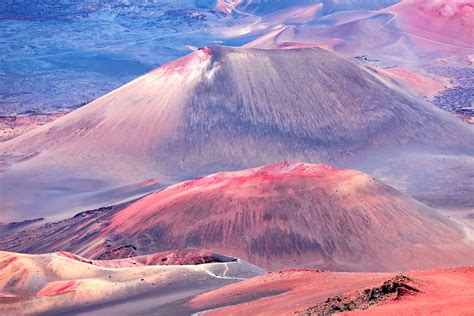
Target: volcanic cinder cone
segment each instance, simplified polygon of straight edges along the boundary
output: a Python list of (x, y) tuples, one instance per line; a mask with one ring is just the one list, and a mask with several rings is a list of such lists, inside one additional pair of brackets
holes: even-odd
[(4, 159), (4, 171), (0, 175), (2, 186), (0, 199), (3, 205), (2, 220), (58, 214), (112, 203), (148, 192), (164, 184), (224, 170), (233, 170), (290, 160), (328, 163), (373, 157), (373, 152), (398, 153), (406, 149), (473, 152), (472, 130), (448, 115), (385, 84), (363, 68), (324, 49), (265, 50), (212, 47), (202, 49), (153, 71), (79, 109), (52, 122), (0, 145), (0, 153)]
[(45, 252), (65, 250), (91, 258), (118, 258), (184, 248), (199, 248), (241, 258), (269, 270), (292, 267), (312, 267), (344, 271), (391, 271), (468, 264), (473, 262), (474, 245), (455, 222), (360, 171), (338, 169), (327, 165), (296, 163), (281, 163), (273, 165), (233, 172), (223, 172), (177, 184), (156, 192), (131, 203), (105, 210), (92, 211), (61, 222), (17, 232), (5, 233), (0, 240), (0, 248), (19, 252)]

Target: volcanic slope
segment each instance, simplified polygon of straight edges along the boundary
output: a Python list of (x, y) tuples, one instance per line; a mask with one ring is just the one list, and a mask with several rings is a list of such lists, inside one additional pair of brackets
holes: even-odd
[(203, 48), (153, 71), (77, 110), (21, 136), (0, 144), (3, 169), (0, 178), (2, 184), (0, 200), (3, 206), (2, 221), (39, 217), (97, 207), (151, 191), (161, 185), (224, 170), (233, 170), (291, 160), (297, 161), (335, 163), (342, 158), (365, 157), (368, 150), (398, 152), (403, 148), (472, 153), (474, 146), (473, 130), (431, 106), (385, 84), (363, 68), (328, 51), (317, 48), (286, 50), (264, 50), (222, 47)]
[[(454, 222), (410, 198), (358, 171), (337, 169), (329, 166), (298, 163), (282, 163), (273, 165), (240, 171), (219, 173), (174, 185), (119, 208), (100, 213), (99, 218), (88, 214), (75, 217), (76, 222), (50, 224), (13, 234), (4, 233), (0, 240), (0, 248), (20, 252), (68, 250), (90, 258), (110, 258), (151, 253), (173, 249), (192, 248), (206, 249), (241, 258), (269, 270), (301, 266), (343, 271), (387, 271), (469, 264), (473, 262), (474, 245)], [(123, 249), (129, 249), (130, 253), (123, 253)]]
[(339, 314), (344, 315), (472, 315), (474, 291), (472, 284), (474, 280), (474, 266), (421, 271), (406, 272), (402, 274), (388, 273), (361, 273), (325, 272), (310, 270), (292, 270), (276, 272), (260, 276), (199, 295), (188, 302), (191, 310), (200, 315), (325, 315)]
[[(171, 315), (182, 314), (181, 299), (265, 273), (262, 269), (237, 259), (194, 250), (192, 251), (181, 251), (120, 260), (91, 261), (65, 252), (48, 254), (32, 255), (0, 252), (0, 313), (4, 315), (75, 314), (83, 312), (101, 314), (117, 313), (121, 315), (152, 314), (162, 314)], [(180, 262), (169, 262), (173, 265), (163, 265), (163, 259), (179, 258)], [(201, 264), (195, 264), (195, 258), (208, 259)]]

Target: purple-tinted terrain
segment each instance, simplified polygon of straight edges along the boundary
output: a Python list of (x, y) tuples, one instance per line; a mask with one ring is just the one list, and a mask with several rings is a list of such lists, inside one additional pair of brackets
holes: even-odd
[(474, 3), (469, 0), (395, 0), (373, 1), (351, 0), (162, 0), (6, 1), (0, 7), (0, 314), (30, 315), (61, 314), (180, 315), (330, 315), (338, 312), (381, 315), (420, 314), (470, 314), (474, 294), (474, 180)]

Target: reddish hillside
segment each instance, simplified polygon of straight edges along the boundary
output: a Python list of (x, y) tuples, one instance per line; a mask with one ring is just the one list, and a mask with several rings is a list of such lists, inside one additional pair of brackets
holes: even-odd
[(474, 302), (474, 267), (411, 272), (400, 275), (393, 274), (320, 272), (312, 270), (289, 270), (268, 274), (199, 295), (187, 303), (196, 311), (209, 311), (201, 314), (208, 315), (290, 315), (294, 314), (303, 315), (327, 314), (350, 310), (347, 314), (376, 315), (409, 315), (418, 314), (429, 315), (438, 314), (448, 311), (450, 315), (467, 315), (471, 313)]
[(10, 251), (25, 252), (48, 252), (62, 250), (74, 252), (89, 258), (123, 258), (174, 249), (193, 248), (206, 249), (243, 259), (268, 269), (305, 266), (342, 271), (386, 271), (468, 264), (472, 262), (473, 246), (455, 222), (361, 172), (337, 169), (329, 166), (298, 163), (282, 163), (274, 165), (234, 172), (223, 172), (174, 185), (128, 204), (82, 213), (71, 219), (26, 230), (6, 230), (0, 240), (0, 246)]
[(135, 245), (139, 254), (172, 248), (192, 247), (209, 249), (241, 258), (269, 269), (292, 266), (314, 266), (327, 269), (352, 271), (362, 270), (381, 271), (430, 267), (449, 264), (466, 264), (471, 261), (465, 255), (474, 248), (465, 244), (462, 234), (453, 222), (438, 215), (422, 205), (364, 174), (353, 170), (341, 170), (325, 165), (316, 165), (297, 163), (283, 163), (274, 165), (236, 172), (220, 173), (175, 185), (139, 200), (113, 215), (110, 224), (100, 236), (107, 239), (111, 245), (118, 246), (125, 244)]

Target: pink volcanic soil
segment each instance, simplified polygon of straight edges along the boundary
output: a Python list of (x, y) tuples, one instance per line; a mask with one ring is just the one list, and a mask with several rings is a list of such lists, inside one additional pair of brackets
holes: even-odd
[(191, 53), (185, 56), (170, 62), (155, 69), (149, 72), (149, 74), (162, 75), (178, 74), (182, 75), (186, 75), (192, 72), (192, 68), (209, 60), (212, 56), (212, 52), (211, 48), (204, 47), (198, 49)]
[(463, 267), (459, 268), (435, 270), (429, 271), (418, 271), (405, 274), (414, 279), (420, 291), (418, 295), (409, 296), (380, 305), (365, 311), (358, 311), (353, 314), (370, 315), (439, 315), (443, 314), (448, 315), (472, 315), (474, 312), (474, 267)]
[[(346, 273), (322, 272), (311, 270), (286, 270), (257, 277), (196, 296), (189, 303), (194, 309), (201, 310), (211, 309), (204, 315), (290, 315), (320, 303), (324, 303), (329, 297), (342, 296), (353, 297), (367, 289), (379, 286), (386, 281), (394, 278), (397, 274), (383, 273)], [(474, 301), (474, 271), (474, 267), (460, 267), (460, 268), (410, 272), (403, 274), (411, 279), (410, 284), (414, 286), (419, 292), (404, 296), (390, 298), (379, 305), (373, 306), (368, 309), (354, 312), (366, 315), (409, 315), (418, 314), (429, 315), (441, 313), (447, 313), (459, 315), (467, 315), (471, 312)], [(212, 310), (213, 306), (227, 306), (220, 309)]]
[[(386, 9), (388, 11), (397, 14), (397, 19), (403, 26), (408, 33), (433, 40), (430, 45), (435, 45), (439, 42), (462, 47), (474, 47), (474, 4), (472, 1), (442, 0), (434, 1), (428, 0), (407, 0)], [(414, 37), (413, 40), (420, 43), (429, 44), (419, 38)]]
[(86, 263), (105, 268), (123, 268), (143, 266), (170, 265), (195, 265), (216, 262), (229, 262), (237, 260), (231, 257), (222, 256), (212, 252), (195, 249), (184, 249), (180, 250), (165, 251), (153, 254), (122, 259), (102, 260), (91, 260), (69, 252), (63, 251), (57, 252), (57, 255), (81, 262)]
[(10, 256), (5, 259), (0, 261), (0, 270), (6, 267), (17, 260), (19, 258), (16, 256)]
[(395, 67), (391, 68), (377, 68), (377, 71), (393, 79), (401, 84), (405, 87), (414, 91), (422, 96), (432, 96), (443, 90), (445, 87), (443, 84), (433, 79), (400, 67)]
[(23, 134), (33, 129), (38, 126), (43, 125), (56, 119), (68, 113), (66, 112), (59, 112), (61, 113), (47, 114), (26, 115), (10, 116), (0, 117), (0, 142), (8, 140), (14, 138)]
[(79, 284), (77, 281), (72, 280), (70, 281), (62, 281), (50, 283), (47, 285), (36, 294), (37, 297), (43, 297), (48, 296), (59, 295), (64, 294), (70, 292), (74, 292), (77, 288)]
[[(276, 272), (260, 276), (229, 286), (199, 295), (190, 301), (191, 306), (199, 310), (205, 310), (210, 306), (230, 305), (204, 314), (217, 315), (289, 315), (324, 300), (329, 297), (370, 286), (375, 286), (390, 278), (393, 274), (375, 273), (344, 273), (324, 272), (307, 269), (295, 269)], [(263, 297), (258, 299), (254, 297)]]
[[(390, 271), (437, 267), (455, 264), (464, 266), (470, 259), (465, 255), (472, 250), (472, 246), (467, 244), (461, 231), (455, 224), (428, 209), (424, 206), (365, 174), (352, 170), (345, 170), (321, 164), (283, 163), (233, 172), (222, 172), (174, 185), (138, 200), (112, 215), (109, 226), (100, 233), (100, 240), (110, 240), (109, 248), (135, 244), (138, 255), (171, 249), (192, 247), (211, 250), (240, 258), (270, 270), (292, 267), (313, 267), (342, 271)], [(98, 258), (108, 250), (100, 243), (86, 255)], [(404, 258), (408, 253), (410, 260)]]
[(117, 214), (113, 219), (107, 231), (113, 231), (117, 233), (133, 230), (139, 227), (143, 230), (156, 224), (150, 220), (158, 209), (166, 207), (168, 203), (174, 204), (185, 197), (209, 191), (225, 191), (231, 188), (238, 188), (234, 194), (246, 195), (247, 186), (257, 183), (279, 181), (286, 179), (302, 177), (319, 179), (322, 179), (339, 172), (340, 170), (332, 166), (321, 164), (311, 164), (283, 162), (278, 164), (232, 172), (222, 172), (188, 181), (171, 186), (146, 197)]

